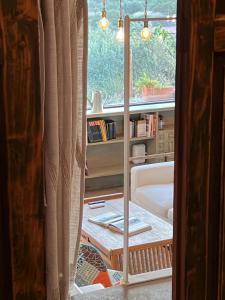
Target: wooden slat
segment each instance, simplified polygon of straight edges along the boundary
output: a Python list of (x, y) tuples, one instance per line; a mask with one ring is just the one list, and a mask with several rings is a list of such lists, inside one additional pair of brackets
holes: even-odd
[(154, 265), (154, 269), (152, 270), (158, 270), (158, 264), (157, 259), (156, 248), (154, 247), (150, 250), (152, 250), (152, 256)]
[(132, 274), (133, 274), (133, 267), (132, 258), (132, 254), (129, 250), (129, 273)]
[(144, 252), (145, 262), (146, 272), (149, 272), (150, 270), (150, 264), (149, 259), (148, 252), (145, 248), (143, 251)]
[(147, 248), (149, 258), (150, 266), (150, 271), (154, 271), (155, 267), (153, 258), (152, 249), (153, 248), (149, 248), (148, 250)]
[(141, 252), (141, 261), (142, 265), (143, 273), (146, 272), (147, 272), (146, 262), (145, 255), (145, 251), (143, 250), (139, 251)]
[(163, 268), (162, 259), (162, 254), (161, 247), (157, 247), (156, 250), (157, 248), (157, 253), (159, 264), (159, 269), (162, 269)]
[(161, 247), (161, 251), (162, 261), (162, 266), (163, 268), (167, 268), (167, 265), (165, 257), (165, 248), (163, 247)]
[(138, 274), (141, 273), (142, 273), (141, 263), (140, 256), (140, 251), (138, 250), (134, 253), (136, 253), (137, 266), (137, 270)]
[(136, 274), (137, 272), (136, 273), (136, 268), (135, 257), (134, 252), (131, 252), (132, 262), (133, 269), (132, 267), (133, 270), (132, 274)]

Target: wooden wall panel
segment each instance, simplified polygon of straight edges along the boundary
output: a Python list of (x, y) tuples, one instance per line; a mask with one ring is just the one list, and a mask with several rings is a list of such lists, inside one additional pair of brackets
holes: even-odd
[(221, 16), (215, 14), (216, 0), (192, 0), (188, 1), (178, 0), (178, 28), (176, 101), (176, 146), (175, 153), (176, 157), (175, 178), (175, 216), (174, 237), (175, 241), (174, 258), (173, 299), (191, 300), (200, 299), (225, 299), (224, 286), (224, 223), (225, 219), (224, 206), (224, 190), (225, 186), (224, 173), (225, 146), (224, 139), (224, 113), (225, 109), (224, 94), (224, 75), (225, 57), (223, 4), (219, 5), (223, 1), (217, 1), (217, 11)]
[(0, 282), (3, 283), (0, 292), (0, 299), (28, 299), (37, 300), (45, 299), (45, 268), (44, 235), (43, 176), (42, 130), (38, 51), (38, 13), (36, 0), (23, 0), (19, 1), (5, 0), (0, 0), (0, 65), (1, 69), (0, 80), (1, 97), (0, 102), (0, 129), (1, 134), (0, 147), (1, 163), (0, 180), (1, 214), (1, 229), (0, 233), (2, 253), (4, 252), (4, 258), (0, 258), (1, 263), (4, 264), (6, 275), (0, 269)]

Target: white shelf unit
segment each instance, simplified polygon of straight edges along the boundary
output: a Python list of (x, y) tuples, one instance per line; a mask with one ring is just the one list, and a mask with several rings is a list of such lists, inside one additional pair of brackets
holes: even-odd
[[(93, 191), (120, 186), (123, 186), (124, 158), (123, 160), (124, 152), (124, 141), (123, 137), (124, 131), (124, 126), (123, 122), (124, 114), (123, 108), (109, 109), (105, 109), (102, 113), (94, 114), (87, 112), (87, 120), (100, 119), (110, 119), (116, 121), (116, 129), (118, 138), (114, 140), (110, 140), (106, 142), (88, 143), (87, 146), (87, 158), (88, 174), (86, 177), (86, 190), (89, 194), (93, 189)], [(146, 151), (148, 155), (152, 155), (162, 153), (160, 157), (146, 159), (146, 163), (153, 163), (168, 160), (166, 161), (173, 160), (173, 155), (165, 155), (165, 153), (172, 152), (174, 151), (174, 103), (162, 103), (158, 104), (150, 104), (130, 107), (130, 117), (133, 119), (140, 119), (141, 113), (151, 113), (155, 112), (157, 116), (162, 115), (165, 123), (165, 127), (162, 131), (157, 129), (155, 138), (149, 137), (138, 137), (130, 139), (130, 152), (132, 145), (142, 143), (146, 144)], [(132, 167), (135, 164), (131, 164)]]
[[(115, 139), (104, 142), (89, 143), (87, 144), (88, 148), (90, 146), (95, 146), (104, 145), (111, 144), (122, 143), (124, 142), (124, 138), (122, 137), (118, 137)], [(136, 138), (131, 138), (131, 142), (140, 141), (154, 139), (153, 137), (134, 137)]]

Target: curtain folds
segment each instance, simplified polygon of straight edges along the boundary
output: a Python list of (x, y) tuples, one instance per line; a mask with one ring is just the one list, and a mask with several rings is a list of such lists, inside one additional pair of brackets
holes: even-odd
[(62, 300), (69, 299), (69, 290), (74, 281), (76, 261), (80, 237), (84, 188), (84, 178), (86, 143), (86, 99), (87, 77), (87, 1), (69, 0), (46, 0), (41, 2), (41, 16), (39, 24), (40, 39), (41, 75), (43, 102), (44, 134), (45, 185), (46, 207), (46, 254), (47, 276), (47, 295), (49, 300)]

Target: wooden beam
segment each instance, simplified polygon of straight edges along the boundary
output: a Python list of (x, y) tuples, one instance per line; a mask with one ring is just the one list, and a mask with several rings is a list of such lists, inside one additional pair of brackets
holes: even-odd
[(46, 299), (45, 284), (45, 260), (44, 227), (43, 166), (42, 121), (39, 74), (38, 47), (38, 9), (36, 0), (24, 0), (20, 1), (0, 0), (0, 89), (1, 93), (0, 102), (0, 130), (1, 134), (0, 147), (0, 159), (1, 163), (0, 180), (1, 204), (1, 226), (0, 236), (1, 244), (1, 252), (6, 255), (0, 258), (1, 264), (4, 268), (0, 270), (0, 280), (2, 284), (0, 291), (0, 298), (9, 300), (14, 299)]

